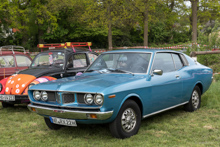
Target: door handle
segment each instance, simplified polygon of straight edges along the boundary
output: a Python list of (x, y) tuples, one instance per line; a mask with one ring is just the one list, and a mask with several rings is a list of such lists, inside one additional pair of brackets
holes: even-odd
[(178, 79), (182, 78), (178, 75), (176, 75), (174, 76)]

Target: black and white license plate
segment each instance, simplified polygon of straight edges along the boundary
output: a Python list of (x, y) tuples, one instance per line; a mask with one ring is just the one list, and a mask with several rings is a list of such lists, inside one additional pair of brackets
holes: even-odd
[(50, 121), (55, 124), (63, 125), (68, 126), (77, 126), (76, 121), (71, 119), (66, 119), (54, 117), (50, 117)]
[(0, 100), (7, 101), (15, 101), (15, 95), (0, 95)]

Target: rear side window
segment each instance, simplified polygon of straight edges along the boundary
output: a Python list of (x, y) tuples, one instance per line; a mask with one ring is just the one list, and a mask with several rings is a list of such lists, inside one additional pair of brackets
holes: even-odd
[(85, 54), (73, 54), (69, 59), (67, 63), (67, 68), (78, 68), (87, 67), (86, 56)]
[(178, 54), (172, 54), (173, 56), (174, 61), (176, 69), (177, 70), (181, 69), (183, 66), (183, 64)]
[(31, 64), (31, 61), (28, 57), (24, 56), (16, 55), (17, 66), (19, 67), (28, 66)]
[(90, 62), (90, 64), (94, 62), (94, 61), (98, 56), (94, 54), (88, 53), (89, 58)]
[(11, 67), (15, 67), (14, 57), (9, 55), (10, 56), (0, 56), (0, 68), (6, 68)]

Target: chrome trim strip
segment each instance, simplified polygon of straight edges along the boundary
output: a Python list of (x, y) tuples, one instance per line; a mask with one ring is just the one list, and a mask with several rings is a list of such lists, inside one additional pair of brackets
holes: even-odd
[(83, 92), (71, 91), (67, 91), (57, 90), (59, 91), (55, 90), (51, 90), (39, 89), (29, 89), (32, 91), (36, 91), (34, 90), (41, 91), (47, 91), (56, 92), (60, 92), (73, 93), (80, 93), (84, 94), (88, 93), (93, 94), (101, 94), (103, 93), (91, 92)]
[[(100, 109), (101, 107), (102, 106), (96, 107), (82, 107), (76, 106), (78, 107), (74, 106), (76, 107), (70, 106), (62, 106), (51, 104), (41, 103), (30, 101), (34, 104), (38, 104), (48, 106), (50, 106), (62, 108), (71, 108), (84, 109)], [(88, 104), (88, 106), (89, 106), (89, 105)]]
[(157, 114), (161, 112), (166, 111), (171, 109), (185, 104), (189, 102), (189, 101), (182, 103), (168, 108), (161, 110), (148, 114), (142, 117), (144, 118), (149, 117), (149, 116)]
[[(99, 112), (83, 111), (78, 111), (63, 109), (48, 108), (48, 107), (37, 106), (30, 104), (27, 106), (30, 111), (37, 113), (40, 115), (52, 116), (57, 117), (63, 118), (76, 119), (81, 119), (85, 120), (90, 119), (95, 119), (93, 118), (89, 118), (88, 114), (96, 114), (97, 118), (97, 119), (94, 120), (105, 120), (111, 117), (113, 113), (113, 109), (112, 111), (103, 112)], [(33, 107), (36, 111), (36, 112), (32, 110)]]

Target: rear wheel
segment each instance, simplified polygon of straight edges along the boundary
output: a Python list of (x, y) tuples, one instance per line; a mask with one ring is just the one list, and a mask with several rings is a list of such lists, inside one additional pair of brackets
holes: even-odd
[(6, 103), (7, 102), (2, 102), (2, 106), (3, 108), (12, 107), (14, 106), (14, 104)]
[(138, 131), (140, 127), (141, 121), (141, 112), (139, 107), (136, 102), (135, 102), (132, 100), (127, 100), (122, 106), (117, 116), (114, 121), (109, 124), (109, 128), (112, 135), (117, 138), (121, 138), (121, 139), (130, 137), (136, 134), (137, 134)]
[(57, 130), (61, 128), (63, 126), (59, 125), (52, 123), (51, 122), (49, 118), (44, 117), (45, 122), (48, 127), (52, 130)]
[(187, 103), (184, 107), (185, 111), (192, 112), (200, 108), (201, 102), (201, 92), (199, 87), (197, 86), (195, 86), (191, 95), (191, 97), (189, 103)]

